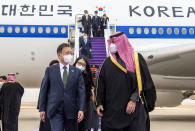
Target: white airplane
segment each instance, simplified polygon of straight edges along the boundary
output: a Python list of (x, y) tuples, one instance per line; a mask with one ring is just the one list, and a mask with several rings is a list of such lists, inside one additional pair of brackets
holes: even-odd
[[(78, 40), (80, 23), (77, 22), (81, 17), (84, 10), (88, 10), (91, 15), (96, 9), (101, 17), (105, 12), (110, 19), (109, 24), (109, 28), (105, 31), (106, 35), (106, 39), (114, 32), (119, 31), (124, 32), (128, 37), (130, 42), (136, 50), (143, 54), (147, 62), (155, 84), (158, 91), (158, 98), (157, 105), (162, 106), (174, 106), (180, 104), (185, 93), (188, 96), (192, 95), (195, 88), (195, 63), (194, 59), (195, 55), (195, 28), (194, 24), (195, 18), (195, 8), (194, 6), (195, 0), (177, 1), (179, 0), (160, 0), (156, 1), (150, 0), (125, 0), (121, 1), (115, 0), (84, 0), (80, 1), (76, 0), (68, 0), (64, 1), (60, 0), (44, 0), (40, 1), (32, 0), (1, 0), (0, 7), (0, 59), (1, 63), (0, 70), (0, 75), (7, 74), (12, 72), (17, 74), (17, 80), (25, 87), (26, 91), (25, 98), (29, 100), (29, 94), (33, 99), (38, 97), (38, 89), (39, 88), (43, 77), (45, 69), (48, 65), (49, 61), (53, 59), (57, 59), (56, 49), (58, 45), (69, 40), (75, 45), (74, 51), (75, 53), (75, 59), (78, 55)], [(32, 88), (36, 88), (37, 90), (32, 93)]]

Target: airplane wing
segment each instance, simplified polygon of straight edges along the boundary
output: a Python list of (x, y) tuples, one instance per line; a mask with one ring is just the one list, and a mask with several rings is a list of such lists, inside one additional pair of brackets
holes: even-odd
[(193, 44), (184, 44), (175, 46), (160, 48), (144, 51), (137, 51), (140, 52), (142, 54), (146, 61), (148, 65), (150, 65), (165, 61), (169, 60), (174, 59), (180, 58), (180, 55), (187, 53), (194, 52), (195, 50), (195, 43)]

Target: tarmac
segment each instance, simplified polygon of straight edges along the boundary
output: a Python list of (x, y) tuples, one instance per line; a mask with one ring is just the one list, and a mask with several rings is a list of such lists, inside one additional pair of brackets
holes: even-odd
[[(195, 131), (195, 105), (194, 103), (192, 104), (185, 104), (175, 107), (156, 107), (154, 111), (150, 113), (151, 123), (151, 131)], [(19, 131), (38, 131), (40, 121), (39, 114), (38, 110), (36, 108), (36, 104), (23, 104), (21, 107), (21, 109), (19, 119)]]

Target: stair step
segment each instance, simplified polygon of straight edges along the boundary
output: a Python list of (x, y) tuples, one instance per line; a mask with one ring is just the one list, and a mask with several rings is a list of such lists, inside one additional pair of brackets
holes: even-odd
[(106, 50), (101, 48), (92, 48), (92, 51), (101, 51), (106, 52)]
[(92, 64), (97, 65), (100, 67), (101, 67), (100, 64), (101, 66), (103, 62), (99, 63), (92, 62), (88, 62), (92, 65)]
[(104, 55), (96, 55), (92, 54), (92, 59), (98, 59), (100, 58), (103, 59), (107, 57)]
[(92, 47), (101, 47), (106, 48), (106, 46), (105, 45), (93, 44)]
[(93, 58), (88, 60), (91, 61), (96, 62), (101, 61), (99, 62), (104, 61), (105, 58), (102, 57), (101, 59), (95, 59)]
[(104, 49), (98, 48), (100, 49), (93, 49), (92, 47), (92, 51), (94, 52), (98, 51), (96, 52), (105, 52), (106, 54), (106, 50)]
[(92, 45), (92, 47), (99, 47), (106, 48), (106, 46), (104, 45)]
[(91, 42), (105, 42), (105, 40), (103, 39), (101, 40), (91, 40)]
[(94, 40), (95, 38), (97, 40), (102, 39), (106, 39), (103, 37), (92, 37), (90, 38)]
[(104, 60), (99, 60), (97, 61), (93, 60), (95, 61), (89, 60), (90, 63), (97, 63), (101, 64)]
[(103, 60), (95, 61), (89, 60), (90, 63), (99, 64), (100, 64), (104, 61)]
[(98, 48), (106, 50), (106, 47), (103, 45), (92, 45), (92, 48)]
[(106, 50), (97, 49), (93, 49), (92, 47), (92, 53), (96, 52), (105, 53), (106, 55)]
[(92, 51), (92, 54), (95, 55), (106, 56), (106, 52), (100, 51)]
[(105, 43), (102, 42), (102, 43), (95, 42), (90, 45), (95, 46), (105, 46), (106, 47)]
[(92, 50), (106, 50), (106, 48), (104, 47), (92, 47)]
[(106, 57), (106, 55), (100, 55), (102, 56), (97, 55), (93, 55), (92, 59), (105, 59)]
[(98, 55), (105, 56), (107, 55), (105, 51), (92, 51), (93, 56), (94, 55)]
[(105, 41), (105, 39), (91, 39), (91, 41)]
[(89, 60), (89, 61), (98, 62), (104, 61), (105, 58), (97, 59), (92, 59), (94, 58), (90, 59)]
[(97, 47), (102, 47), (102, 46), (106, 47), (106, 45), (104, 44), (95, 43), (94, 45), (94, 43), (90, 45)]
[(93, 63), (97, 63), (101, 64), (104, 60), (92, 61), (91, 60), (88, 62)]
[(92, 59), (88, 59), (93, 61), (98, 60), (103, 60), (107, 57), (100, 57), (98, 58), (92, 57)]
[(97, 60), (88, 60), (91, 62), (97, 63), (101, 63), (106, 59), (101, 59)]
[(106, 48), (105, 44), (92, 44), (92, 47), (102, 47)]
[(92, 45), (97, 44), (101, 45), (105, 45), (105, 41), (91, 41)]
[(92, 59), (102, 59), (106, 58), (106, 55), (100, 55), (102, 56), (96, 55), (92, 57), (94, 58)]

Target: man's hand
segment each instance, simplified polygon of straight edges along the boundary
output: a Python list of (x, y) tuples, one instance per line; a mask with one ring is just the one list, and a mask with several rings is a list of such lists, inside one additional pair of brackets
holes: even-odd
[(127, 105), (126, 112), (126, 113), (130, 115), (130, 114), (134, 113), (136, 105), (136, 102), (134, 101), (129, 101)]
[(45, 122), (45, 112), (40, 112), (40, 117), (43, 122)]
[(99, 105), (96, 110), (98, 115), (101, 117), (103, 116), (102, 112), (100, 111), (104, 111), (103, 106), (101, 105)]
[(82, 50), (82, 46), (79, 50), (81, 51)]
[(91, 52), (92, 52), (92, 49), (88, 50)]
[(79, 123), (83, 120), (84, 116), (84, 112), (83, 111), (79, 111), (78, 114), (78, 123)]

